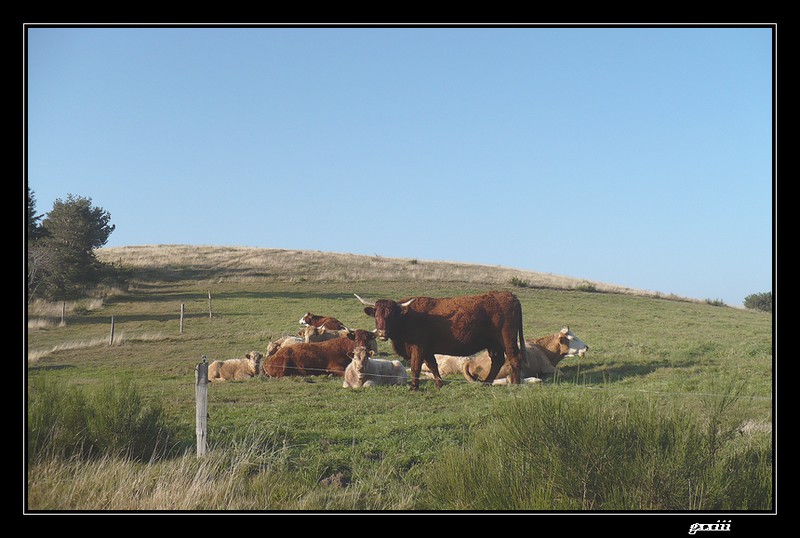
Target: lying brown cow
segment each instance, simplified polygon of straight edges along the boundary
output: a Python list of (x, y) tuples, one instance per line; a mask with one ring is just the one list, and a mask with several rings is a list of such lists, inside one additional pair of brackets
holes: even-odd
[[(521, 377), (526, 378), (539, 378), (556, 372), (558, 363), (566, 356), (585, 354), (588, 347), (570, 331), (568, 327), (564, 327), (560, 332), (526, 341), (525, 353), (521, 363)], [(464, 363), (462, 371), (466, 380), (478, 382), (485, 380), (489, 372), (491, 363), (488, 355), (485, 351), (467, 359)], [(494, 384), (503, 384), (508, 382), (507, 378), (510, 373), (510, 367), (506, 362), (501, 369)]]
[(345, 325), (337, 319), (332, 317), (315, 315), (309, 312), (306, 315), (299, 319), (299, 324), (316, 327), (325, 327), (332, 330), (348, 329)]
[(216, 360), (211, 363), (208, 368), (208, 379), (212, 382), (219, 381), (238, 380), (242, 380), (257, 376), (260, 372), (263, 355), (256, 351), (252, 351), (244, 356), (246, 358), (232, 359), (222, 361)]
[[(299, 333), (302, 337), (304, 342), (307, 343), (323, 342), (329, 340), (340, 338), (348, 338), (354, 331), (348, 329), (338, 330), (330, 330), (324, 327), (315, 327), (309, 326)], [(376, 353), (378, 352), (377, 343), (374, 338), (369, 341), (367, 348)]]
[(505, 291), (495, 291), (480, 295), (449, 298), (416, 297), (400, 302), (385, 299), (370, 303), (356, 296), (360, 302), (368, 306), (363, 311), (368, 315), (375, 318), (377, 336), (383, 340), (391, 339), (394, 350), (410, 364), (412, 373), (411, 390), (417, 390), (422, 362), (426, 363), (434, 376), (436, 386), (440, 388), (443, 384), (434, 354), (465, 356), (487, 349), (491, 358), (492, 366), (486, 380), (487, 385), (495, 379), (506, 359), (511, 366), (511, 383), (520, 383), (520, 363), (524, 347), (521, 303), (512, 293)]
[(347, 355), (357, 347), (362, 346), (368, 348), (375, 344), (375, 334), (365, 330), (356, 330), (349, 333), (347, 337), (312, 343), (303, 343), (281, 348), (263, 363), (263, 374), (271, 377), (298, 376), (308, 376), (328, 374), (343, 375), (346, 368), (352, 359)]

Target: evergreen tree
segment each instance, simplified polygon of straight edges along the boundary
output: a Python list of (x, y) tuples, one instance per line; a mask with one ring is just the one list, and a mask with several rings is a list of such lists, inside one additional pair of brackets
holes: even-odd
[(44, 215), (36, 215), (36, 202), (34, 193), (28, 185), (27, 190), (27, 236), (29, 240), (39, 237), (43, 234), (43, 229), (39, 221)]
[[(79, 295), (82, 291), (98, 282), (102, 273), (103, 266), (95, 256), (94, 249), (103, 247), (116, 226), (110, 224), (110, 214), (102, 208), (92, 206), (91, 198), (75, 196), (71, 194), (64, 200), (58, 199), (54, 202), (53, 209), (42, 219), (41, 230), (28, 238), (28, 285), (29, 299), (36, 295), (42, 295), (52, 298), (65, 298)], [(29, 196), (29, 230), (31, 230), (31, 220), (36, 211), (31, 211), (32, 192)]]

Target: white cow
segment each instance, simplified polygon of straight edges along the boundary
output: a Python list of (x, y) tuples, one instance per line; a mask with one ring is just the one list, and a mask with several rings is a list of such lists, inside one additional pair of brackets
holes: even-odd
[(405, 385), (408, 379), (408, 374), (405, 368), (399, 360), (373, 359), (374, 352), (360, 345), (347, 355), (351, 358), (351, 362), (347, 367), (344, 374), (343, 388), (355, 388), (379, 385)]

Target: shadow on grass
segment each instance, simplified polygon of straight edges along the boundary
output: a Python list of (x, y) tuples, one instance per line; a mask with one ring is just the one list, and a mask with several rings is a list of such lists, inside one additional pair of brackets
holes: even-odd
[(28, 371), (57, 371), (62, 370), (73, 369), (76, 367), (73, 365), (33, 365), (27, 367)]
[(636, 377), (643, 377), (653, 373), (663, 368), (673, 369), (678, 368), (688, 368), (698, 365), (700, 361), (682, 361), (679, 365), (672, 361), (656, 361), (643, 364), (617, 364), (610, 366), (592, 364), (586, 365), (578, 364), (560, 367), (557, 379), (562, 382), (598, 383), (617, 382)]

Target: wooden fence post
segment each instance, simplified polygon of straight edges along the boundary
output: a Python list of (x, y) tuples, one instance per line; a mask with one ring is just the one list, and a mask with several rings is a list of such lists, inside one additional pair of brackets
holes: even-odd
[(212, 316), (211, 297), (211, 293), (209, 289), (208, 294), (208, 302), (209, 318), (213, 317)]
[(109, 345), (113, 345), (114, 337), (114, 328), (115, 330), (114, 323), (114, 318), (112, 315), (111, 320), (111, 327), (110, 332)]
[(207, 435), (208, 403), (207, 399), (208, 393), (208, 364), (204, 355), (201, 362), (196, 366), (196, 431), (197, 453), (198, 458), (205, 455), (207, 447)]
[(62, 326), (62, 327), (66, 325), (65, 320), (65, 315), (66, 305), (65, 301), (62, 301), (61, 315), (61, 319), (60, 326)]
[(185, 304), (181, 303), (180, 316), (180, 334), (182, 335), (184, 331), (184, 322), (185, 308)]

